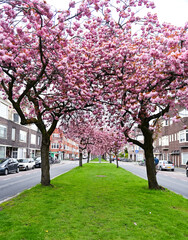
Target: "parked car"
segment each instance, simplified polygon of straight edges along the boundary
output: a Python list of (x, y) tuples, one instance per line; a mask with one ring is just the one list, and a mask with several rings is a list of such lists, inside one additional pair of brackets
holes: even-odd
[(75, 161), (79, 160), (79, 157), (76, 157), (74, 158), (69, 159)]
[[(36, 157), (35, 159), (34, 157), (35, 165), (36, 168), (40, 168), (41, 166), (41, 157)], [(60, 160), (58, 159), (53, 159), (50, 155), (49, 158), (49, 163), (52, 164), (56, 163), (60, 163)]]
[(3, 158), (5, 159), (0, 159), (0, 174), (4, 174), (7, 175), (8, 173), (17, 172), (18, 174), (19, 170), (19, 164), (17, 160), (13, 158)]
[(174, 171), (174, 164), (170, 161), (164, 160), (160, 160), (157, 166), (158, 169), (162, 171), (163, 170), (169, 170)]
[(23, 159), (18, 159), (19, 167), (20, 170), (26, 170), (26, 171), (30, 169), (34, 169), (35, 167), (35, 162), (33, 158), (21, 158)]
[(129, 159), (127, 158), (120, 158), (120, 161), (127, 162), (129, 162)]
[(39, 167), (40, 169), (41, 165), (41, 157), (37, 157), (35, 158), (34, 159), (35, 163), (35, 167), (38, 168)]

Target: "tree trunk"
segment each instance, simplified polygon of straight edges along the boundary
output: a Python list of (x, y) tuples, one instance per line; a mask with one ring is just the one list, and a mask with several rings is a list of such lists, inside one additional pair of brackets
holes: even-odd
[(49, 155), (50, 138), (51, 137), (46, 134), (42, 134), (42, 138), (41, 151), (41, 184), (45, 186), (49, 186), (50, 184), (50, 172)]
[(110, 163), (112, 163), (111, 153), (110, 156)]
[(89, 163), (90, 155), (90, 151), (88, 151), (88, 154), (87, 163)]
[(82, 157), (83, 153), (82, 155), (82, 150), (80, 150), (79, 153), (79, 166), (82, 167)]
[(149, 189), (162, 189), (162, 187), (158, 185), (158, 183), (156, 177), (156, 173), (154, 161), (153, 148), (153, 132), (146, 127), (143, 132), (144, 138), (144, 148), (146, 163), (146, 167), (148, 182)]
[(149, 189), (161, 189), (161, 188), (158, 184), (156, 177), (156, 173), (154, 161), (153, 150), (149, 149), (151, 148), (146, 148), (145, 150), (146, 166), (148, 182)]
[(119, 167), (118, 158), (116, 154), (116, 163), (117, 169)]

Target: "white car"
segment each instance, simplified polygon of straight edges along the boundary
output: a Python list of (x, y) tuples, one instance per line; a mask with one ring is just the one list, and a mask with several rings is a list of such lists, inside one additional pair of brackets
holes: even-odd
[(25, 170), (34, 169), (35, 167), (35, 162), (33, 158), (24, 158), (22, 159), (18, 159), (19, 167), (20, 170)]
[(158, 169), (162, 171), (163, 170), (169, 170), (174, 171), (174, 165), (171, 161), (165, 160), (160, 160), (157, 166)]

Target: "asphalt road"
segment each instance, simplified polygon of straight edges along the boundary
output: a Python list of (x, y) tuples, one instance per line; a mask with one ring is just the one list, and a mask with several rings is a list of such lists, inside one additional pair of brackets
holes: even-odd
[[(40, 183), (41, 177), (41, 169), (37, 167), (37, 169), (25, 171), (21, 171), (18, 173), (8, 174), (7, 176), (3, 175), (0, 175), (0, 203), (1, 203), (15, 196), (26, 189), (28, 189)], [(159, 171), (157, 174), (157, 179), (159, 184), (168, 189), (174, 192), (183, 196), (188, 199), (188, 179), (185, 175), (185, 170), (179, 169), (175, 169), (175, 172), (165, 171)], [(78, 161), (64, 161), (59, 164), (52, 164), (50, 168), (50, 175), (52, 179), (78, 166)], [(119, 166), (129, 171), (138, 176), (147, 180), (146, 173), (146, 168), (137, 164), (133, 163), (129, 163), (119, 162)]]
[[(157, 174), (157, 180), (159, 184), (160, 185), (178, 194), (179, 194), (188, 199), (188, 177), (186, 177), (185, 170), (183, 169), (177, 168), (176, 167), (174, 172), (168, 171), (158, 171)], [(129, 171), (138, 176), (147, 180), (146, 167), (144, 166), (140, 166), (136, 163), (119, 162), (119, 166)]]
[[(37, 168), (33, 170), (23, 171), (18, 172), (20, 173), (14, 173), (6, 175), (0, 175), (0, 203), (1, 203), (15, 196), (21, 192), (26, 189), (28, 189), (40, 183), (41, 179), (41, 168)], [(62, 163), (58, 164), (54, 164), (50, 165), (50, 175), (51, 179), (52, 179), (62, 174), (67, 172), (75, 167), (77, 167), (79, 163), (77, 162), (79, 161), (63, 161)]]

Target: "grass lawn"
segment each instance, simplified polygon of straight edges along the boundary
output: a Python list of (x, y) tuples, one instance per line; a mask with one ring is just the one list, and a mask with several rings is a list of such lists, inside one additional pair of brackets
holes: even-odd
[[(99, 159), (97, 158), (90, 160), (90, 162), (99, 162)], [(106, 160), (101, 158), (101, 162), (109, 162)]]
[(25, 191), (17, 197), (7, 202), (0, 205), (0, 239), (3, 240), (118, 240), (122, 239), (129, 240), (148, 240), (183, 240), (188, 239), (188, 200), (169, 191), (164, 191), (148, 190), (146, 181), (128, 172), (121, 168), (116, 168), (115, 164), (94, 164), (90, 163), (76, 168), (67, 173), (52, 180), (53, 187), (43, 187), (39, 185), (29, 190)]

